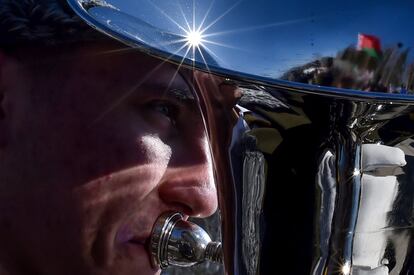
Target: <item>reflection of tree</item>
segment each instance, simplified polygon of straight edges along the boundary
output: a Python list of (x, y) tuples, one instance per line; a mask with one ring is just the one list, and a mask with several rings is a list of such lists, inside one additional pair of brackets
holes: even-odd
[(356, 49), (355, 47), (349, 47), (340, 52), (334, 57), (323, 57), (301, 66), (293, 68), (285, 73), (281, 78), (286, 80), (311, 84), (318, 85), (360, 90), (365, 91), (371, 91), (395, 93), (414, 93), (414, 63), (407, 64), (409, 49), (402, 49), (402, 45), (397, 45), (399, 46), (386, 48), (379, 56), (373, 56), (365, 51)]
[(408, 64), (407, 73), (407, 79), (406, 83), (407, 87), (407, 90), (412, 92), (413, 90), (414, 92), (414, 63), (409, 65)]
[(376, 69), (375, 75), (378, 80), (379, 84), (385, 87), (388, 87), (388, 91), (392, 91), (399, 88), (405, 88), (403, 81), (404, 73), (406, 65), (406, 61), (408, 53), (408, 49), (403, 51), (398, 48), (390, 48), (385, 51), (381, 61)]

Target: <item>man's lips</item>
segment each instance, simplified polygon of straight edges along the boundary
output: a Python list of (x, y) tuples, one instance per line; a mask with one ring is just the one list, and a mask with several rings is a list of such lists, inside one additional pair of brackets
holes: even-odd
[[(122, 250), (124, 255), (129, 255), (126, 257), (133, 259), (137, 259), (145, 255), (148, 260), (151, 267), (153, 271), (158, 271), (159, 269), (158, 265), (155, 264), (152, 258), (151, 247), (151, 240), (152, 232), (155, 221), (148, 217), (144, 218), (135, 218), (133, 222), (130, 221), (126, 223), (119, 227), (116, 233), (114, 242), (117, 247)], [(182, 219), (187, 220), (189, 216), (184, 214)]]
[(151, 263), (151, 256), (149, 248), (150, 243), (151, 231), (147, 230), (142, 226), (134, 226), (130, 224), (125, 224), (119, 228), (116, 234), (115, 241), (116, 247), (122, 251), (121, 254), (126, 255), (127, 258), (133, 259), (136, 261), (142, 261), (142, 257), (145, 257), (148, 261), (149, 265), (154, 272), (158, 270), (158, 267), (153, 266)]
[(118, 244), (132, 243), (137, 244), (146, 245), (148, 242), (150, 238), (151, 231), (147, 230), (146, 232), (135, 232), (135, 231), (131, 226), (127, 225), (125, 225), (118, 230), (115, 241)]
[(148, 248), (149, 242), (150, 242), (150, 238), (149, 237), (145, 238), (141, 238), (137, 237), (136, 239), (135, 237), (131, 239), (127, 242), (129, 243), (137, 245), (142, 245), (146, 248)]

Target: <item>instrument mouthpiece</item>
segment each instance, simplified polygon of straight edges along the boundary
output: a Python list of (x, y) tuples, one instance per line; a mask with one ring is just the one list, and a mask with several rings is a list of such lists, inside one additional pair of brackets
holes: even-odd
[(152, 232), (150, 244), (150, 249), (153, 266), (163, 269), (170, 265), (184, 267), (188, 267), (203, 262), (207, 260), (222, 263), (222, 250), (220, 242), (212, 242), (210, 237), (203, 228), (197, 225), (188, 221), (183, 220), (183, 215), (180, 213), (165, 213), (159, 217), (154, 225)]

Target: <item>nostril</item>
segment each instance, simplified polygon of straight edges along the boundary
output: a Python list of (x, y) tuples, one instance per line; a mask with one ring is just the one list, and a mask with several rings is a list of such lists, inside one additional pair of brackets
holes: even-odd
[(162, 201), (167, 204), (169, 208), (179, 211), (184, 214), (189, 216), (198, 217), (206, 217), (212, 215), (216, 211), (217, 207), (217, 198), (215, 188), (201, 187), (195, 187), (188, 184), (180, 183), (166, 182), (160, 186), (159, 191), (159, 195)]
[(184, 220), (191, 216), (195, 216), (195, 213), (192, 208), (191, 209), (188, 205), (178, 202), (172, 202), (172, 201), (168, 203), (168, 208), (173, 211), (181, 213), (185, 218)]

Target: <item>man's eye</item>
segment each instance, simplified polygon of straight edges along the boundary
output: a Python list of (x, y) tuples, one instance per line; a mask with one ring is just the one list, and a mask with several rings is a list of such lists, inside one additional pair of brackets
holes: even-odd
[(159, 113), (168, 118), (171, 122), (175, 124), (178, 116), (178, 108), (172, 104), (168, 102), (162, 101), (155, 101), (150, 104), (152, 110), (153, 110)]

